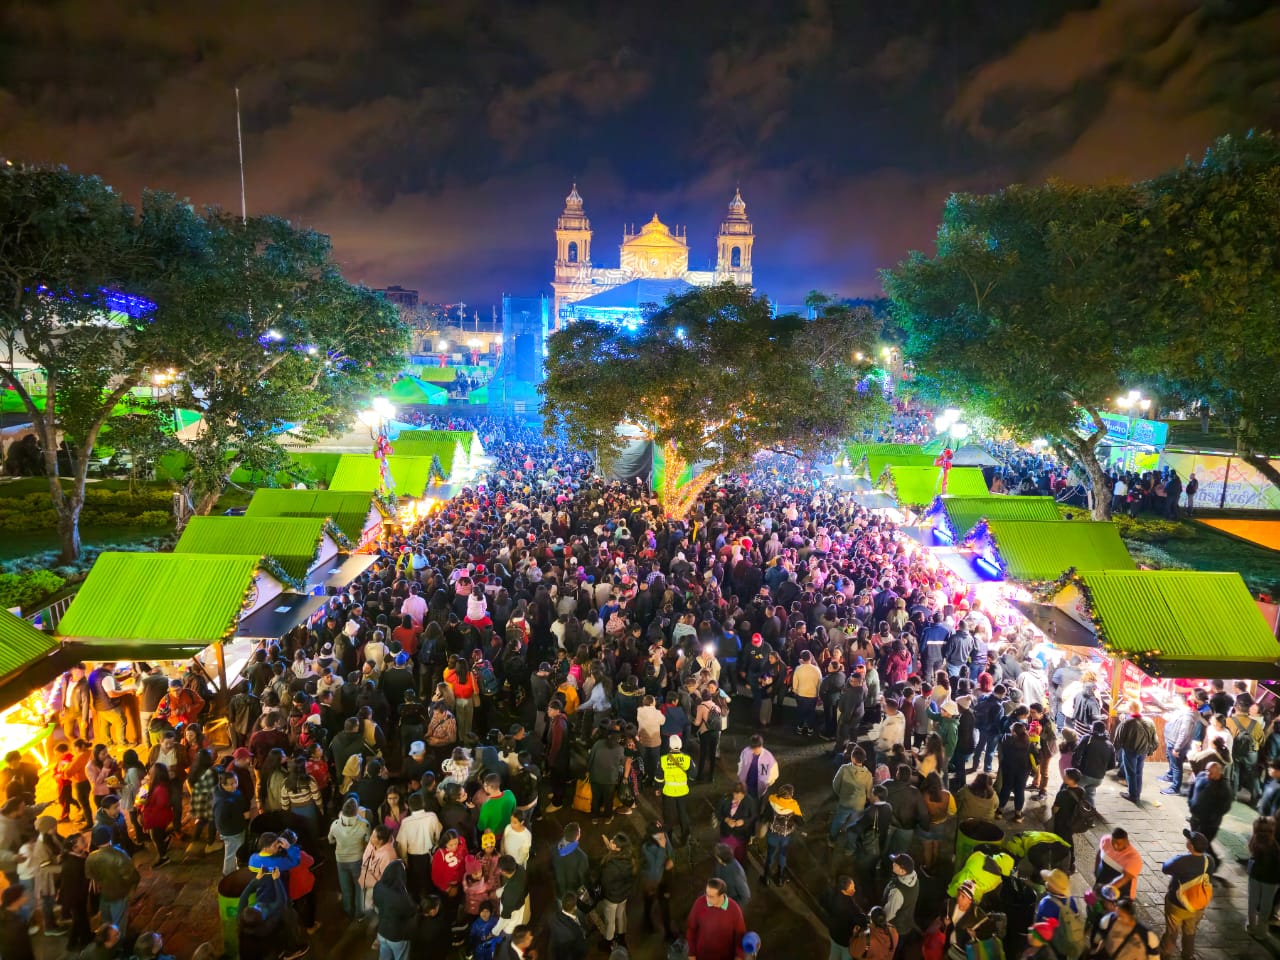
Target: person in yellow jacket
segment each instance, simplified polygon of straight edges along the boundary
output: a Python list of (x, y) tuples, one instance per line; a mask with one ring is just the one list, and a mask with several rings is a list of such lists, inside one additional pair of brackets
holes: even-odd
[(688, 810), (689, 781), (693, 775), (694, 767), (692, 759), (682, 751), (682, 741), (679, 735), (671, 735), (668, 741), (669, 751), (661, 758), (656, 779), (662, 784), (663, 810), (663, 819), (667, 826), (673, 842), (680, 847), (688, 843), (690, 833), (690, 822)]

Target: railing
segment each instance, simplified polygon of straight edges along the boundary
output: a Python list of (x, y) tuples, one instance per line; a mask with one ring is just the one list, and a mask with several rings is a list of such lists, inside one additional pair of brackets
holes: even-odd
[(72, 602), (73, 597), (68, 596), (40, 609), (24, 618), (38, 628), (46, 631), (55, 629)]

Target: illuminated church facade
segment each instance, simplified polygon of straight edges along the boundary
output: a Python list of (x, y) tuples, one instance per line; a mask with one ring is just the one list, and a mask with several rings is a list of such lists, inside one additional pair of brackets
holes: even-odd
[(751, 287), (754, 232), (739, 190), (735, 192), (717, 234), (715, 269), (690, 271), (687, 237), (683, 228), (671, 229), (655, 215), (640, 230), (624, 229), (618, 268), (593, 266), (591, 257), (592, 229), (575, 183), (557, 220), (552, 315), (555, 330), (582, 317), (633, 325), (663, 305), (667, 295), (684, 293), (693, 288), (729, 281)]

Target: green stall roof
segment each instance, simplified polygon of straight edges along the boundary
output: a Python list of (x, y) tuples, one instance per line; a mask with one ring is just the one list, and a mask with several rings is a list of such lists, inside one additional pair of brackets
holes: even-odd
[(311, 517), (330, 518), (341, 533), (354, 543), (360, 541), (375, 501), (372, 492), (294, 490), (279, 488), (258, 488), (245, 511), (247, 517)]
[[(344, 454), (339, 462), (329, 485), (331, 491), (377, 491), (381, 485), (382, 477), (378, 459), (371, 454)], [(433, 471), (437, 471), (434, 459), (428, 456), (406, 456), (394, 455), (387, 458), (388, 471), (393, 483), (395, 494), (415, 498), (423, 496), (430, 484)]]
[(1102, 624), (1102, 639), (1109, 650), (1135, 662), (1148, 672), (1162, 677), (1280, 679), (1280, 646), (1238, 572), (1162, 571), (1093, 571), (1080, 574), (1094, 616)]
[(1135, 570), (1136, 566), (1121, 538), (1114, 523), (1106, 522), (991, 520), (986, 526), (1000, 563), (1009, 579), (1028, 581), (1052, 581), (1069, 569), (1085, 571)]
[(469, 457), (483, 454), (481, 446), (477, 433), (471, 430), (402, 430), (393, 443), (402, 441), (413, 442), (423, 441), (444, 442), (456, 442), (461, 445), (464, 453)]
[(130, 650), (144, 650), (154, 656), (171, 655), (198, 650), (229, 635), (239, 618), (246, 595), (255, 579), (260, 560), (258, 556), (216, 556), (189, 554), (106, 553), (100, 554), (57, 628), (58, 636), (86, 644), (85, 659), (118, 656)]
[(848, 460), (850, 466), (855, 468), (866, 458), (872, 456), (898, 457), (913, 455), (921, 455), (926, 452), (917, 444), (851, 442), (845, 446), (844, 452)]
[(889, 466), (919, 466), (928, 467), (933, 466), (936, 458), (932, 455), (916, 453), (908, 454), (884, 454), (876, 453), (866, 455), (867, 475), (874, 478), (881, 476)]
[[(923, 505), (931, 503), (939, 494), (941, 468), (933, 466), (896, 466), (890, 465), (879, 478), (879, 486), (890, 488), (899, 503), (910, 505)], [(958, 496), (982, 496), (989, 492), (980, 468), (957, 467), (950, 470), (948, 481), (948, 493)]]
[(304, 580), (317, 555), (325, 532), (326, 517), (287, 518), (283, 517), (211, 516), (191, 518), (173, 551), (178, 554), (251, 555), (267, 556), (277, 561), (288, 575), (297, 580)]
[(989, 494), (979, 496), (947, 496), (939, 499), (934, 510), (942, 513), (953, 537), (958, 541), (968, 537), (980, 520), (1056, 521), (1062, 518), (1052, 497), (1043, 497)]
[(466, 463), (466, 455), (460, 443), (452, 438), (424, 440), (406, 436), (403, 432), (397, 439), (392, 441), (393, 457), (434, 458), (439, 462), (440, 476), (446, 483), (451, 480), (456, 466)]
[(23, 619), (13, 615), (6, 610), (0, 608), (0, 681), (19, 671), (32, 661), (45, 656), (60, 646), (54, 637), (39, 630)]

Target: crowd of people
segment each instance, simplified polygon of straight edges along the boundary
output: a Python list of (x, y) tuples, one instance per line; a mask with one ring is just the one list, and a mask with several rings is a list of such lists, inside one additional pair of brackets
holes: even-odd
[[(120, 705), (126, 686), (108, 666), (68, 671), (50, 698), (60, 729), (51, 793), (21, 755), (0, 771), (0, 865), (8, 881), (0, 912), (0, 955), (33, 958), (33, 937), (58, 938), (74, 957), (160, 957), (163, 939), (132, 924), (129, 908), (144, 872), (162, 873), (176, 858), (222, 857), (220, 893), (235, 920), (225, 948), (244, 958), (305, 956), (321, 923), (341, 909), (358, 952), (375, 939), (380, 960), (434, 957), (455, 945), (477, 960), (582, 960), (595, 945), (616, 954), (652, 941), (693, 960), (735, 960), (761, 950), (759, 889), (795, 881), (793, 844), (808, 833), (828, 841), (821, 871), (802, 878), (819, 896), (833, 960), (963, 957), (998, 941), (1009, 957), (1136, 960), (1177, 953), (1190, 960), (1219, 861), (1211, 844), (1239, 789), (1259, 805), (1250, 858), (1250, 930), (1266, 930), (1280, 877), (1274, 817), (1280, 804), (1280, 735), (1247, 692), (1203, 689), (1164, 730), (1169, 794), (1182, 790), (1185, 764), (1192, 770), (1186, 850), (1162, 865), (1169, 878), (1163, 930), (1144, 925), (1135, 912), (1141, 841), (1117, 825), (1091, 850), (1078, 841), (1096, 823), (1096, 787), (1115, 774), (1139, 803), (1146, 760), (1163, 745), (1137, 703), (1110, 712), (1104, 684), (1085, 661), (1059, 657), (1029, 630), (1003, 627), (925, 548), (786, 458), (761, 459), (749, 474), (719, 479), (689, 518), (667, 518), (641, 484), (603, 481), (589, 457), (520, 423), (474, 422), (493, 466), (479, 482), (410, 529), (385, 533), (371, 569), (327, 604), (320, 619), (257, 651), (223, 707), (196, 672), (135, 665), (136, 718)], [(829, 781), (830, 820), (806, 799), (809, 784)], [(673, 903), (682, 873), (698, 886), (695, 896)], [(896, 414), (909, 432), (928, 419), (904, 408)], [(690, 805), (694, 796), (710, 801), (712, 825)], [(215, 720), (226, 724), (217, 746), (205, 732)], [(629, 927), (640, 899), (644, 931)]]

